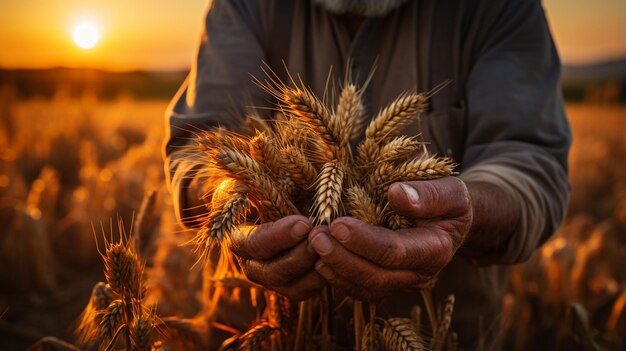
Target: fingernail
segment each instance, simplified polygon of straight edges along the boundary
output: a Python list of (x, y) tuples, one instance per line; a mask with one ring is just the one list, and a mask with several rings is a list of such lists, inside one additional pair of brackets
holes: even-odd
[(311, 242), (320, 234), (324, 234), (329, 235), (328, 227), (326, 226), (315, 226), (314, 228), (310, 230), (309, 237), (308, 236), (309, 242)]
[(409, 201), (413, 206), (417, 206), (419, 201), (419, 195), (415, 189), (407, 184), (401, 183), (400, 185), (405, 193), (406, 196)]
[(311, 245), (320, 255), (324, 255), (329, 253), (332, 249), (332, 243), (326, 234), (320, 233), (312, 240)]
[(298, 221), (292, 226), (291, 230), (291, 234), (294, 238), (299, 239), (303, 238), (304, 237), (308, 234), (310, 230), (310, 226), (306, 223), (302, 221)]
[(325, 277), (326, 276), (328, 276), (331, 271), (330, 270), (325, 264), (320, 261), (317, 262), (315, 266), (315, 270), (320, 274)]
[(338, 241), (343, 242), (347, 241), (350, 235), (350, 231), (346, 225), (342, 224), (333, 224), (331, 227), (331, 235), (337, 239)]

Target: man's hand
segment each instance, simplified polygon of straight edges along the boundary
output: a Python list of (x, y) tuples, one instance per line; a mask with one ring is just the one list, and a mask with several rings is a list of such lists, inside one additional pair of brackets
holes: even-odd
[(354, 297), (368, 301), (377, 300), (397, 290), (406, 289), (426, 288), (431, 286), (435, 277), (452, 259), (471, 227), (473, 214), (469, 193), (464, 182), (454, 177), (446, 177), (439, 180), (398, 183), (391, 185), (388, 195), (391, 207), (397, 213), (415, 220), (416, 224), (415, 228), (403, 229), (396, 231), (370, 225), (351, 217), (342, 217), (332, 222), (329, 229), (322, 228), (309, 236), (310, 244), (320, 256), (314, 267), (330, 284)]
[(296, 300), (303, 300), (316, 294), (326, 285), (326, 281), (314, 270), (314, 265), (319, 256), (310, 248), (306, 239), (309, 234), (315, 235), (320, 226), (311, 231), (311, 222), (304, 216), (295, 215), (283, 218), (274, 222), (266, 223), (256, 226), (251, 232), (233, 235), (231, 250), (237, 257), (242, 270), (248, 279), (269, 289), (274, 290), (287, 297)]

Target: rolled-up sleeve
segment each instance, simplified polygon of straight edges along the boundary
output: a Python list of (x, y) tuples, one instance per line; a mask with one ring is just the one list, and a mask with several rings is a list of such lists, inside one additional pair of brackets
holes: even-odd
[(492, 11), (492, 25), (483, 27), (482, 40), (475, 54), (475, 62), (467, 80), (466, 93), (468, 127), (462, 164), (463, 168), (461, 178), (468, 182), (483, 181), (499, 186), (521, 205), (519, 223), (510, 223), (516, 227), (514, 233), (501, 248), (478, 261), (483, 264), (497, 263), (501, 264), (516, 263), (526, 260), (535, 249), (552, 235), (564, 218), (570, 189), (567, 173), (567, 160), (571, 137), (559, 85), (560, 65), (540, 1), (534, 0), (507, 1), (496, 11)]
[(258, 1), (232, 0), (215, 0), (210, 3), (210, 8), (207, 13), (199, 49), (188, 78), (174, 98), (166, 113), (166, 135), (164, 147), (166, 172), (168, 176), (168, 187), (173, 195), (176, 212), (182, 223), (192, 226), (198, 223), (193, 220), (194, 210), (187, 197), (187, 190), (201, 166), (188, 145), (197, 131), (221, 127), (235, 131), (241, 124), (248, 108), (252, 106), (264, 106), (270, 98), (252, 82), (251, 76), (262, 77), (261, 65), (266, 56), (263, 46), (263, 36), (265, 32), (258, 9)]

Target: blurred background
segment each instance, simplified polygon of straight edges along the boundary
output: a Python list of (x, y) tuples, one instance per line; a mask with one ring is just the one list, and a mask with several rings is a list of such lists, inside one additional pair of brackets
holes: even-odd
[[(108, 234), (110, 220), (121, 216), (130, 229), (133, 213), (141, 214), (140, 231), (146, 238), (139, 248), (147, 266), (150, 301), (159, 301), (159, 314), (191, 317), (199, 309), (201, 272), (192, 266), (195, 260), (185, 243), (192, 235), (176, 225), (164, 180), (161, 152), (166, 106), (184, 79), (192, 61), (200, 35), (207, 1), (146, 1), (23, 0), (0, 2), (0, 350), (23, 350), (47, 334), (73, 341), (72, 328), (96, 281), (103, 280), (101, 260), (95, 244), (103, 245), (101, 225)], [(561, 230), (526, 263), (515, 267), (501, 320), (508, 349), (569, 349), (573, 346), (590, 349), (626, 349), (626, 83), (626, 1), (543, 0), (544, 5), (564, 66), (561, 82), (575, 139), (570, 155), (572, 194), (568, 216)]]

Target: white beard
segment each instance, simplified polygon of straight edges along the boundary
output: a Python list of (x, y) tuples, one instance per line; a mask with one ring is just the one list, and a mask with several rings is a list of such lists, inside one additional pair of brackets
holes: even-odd
[(341, 14), (349, 14), (370, 17), (382, 16), (387, 14), (407, 1), (408, 0), (313, 0), (332, 13)]

